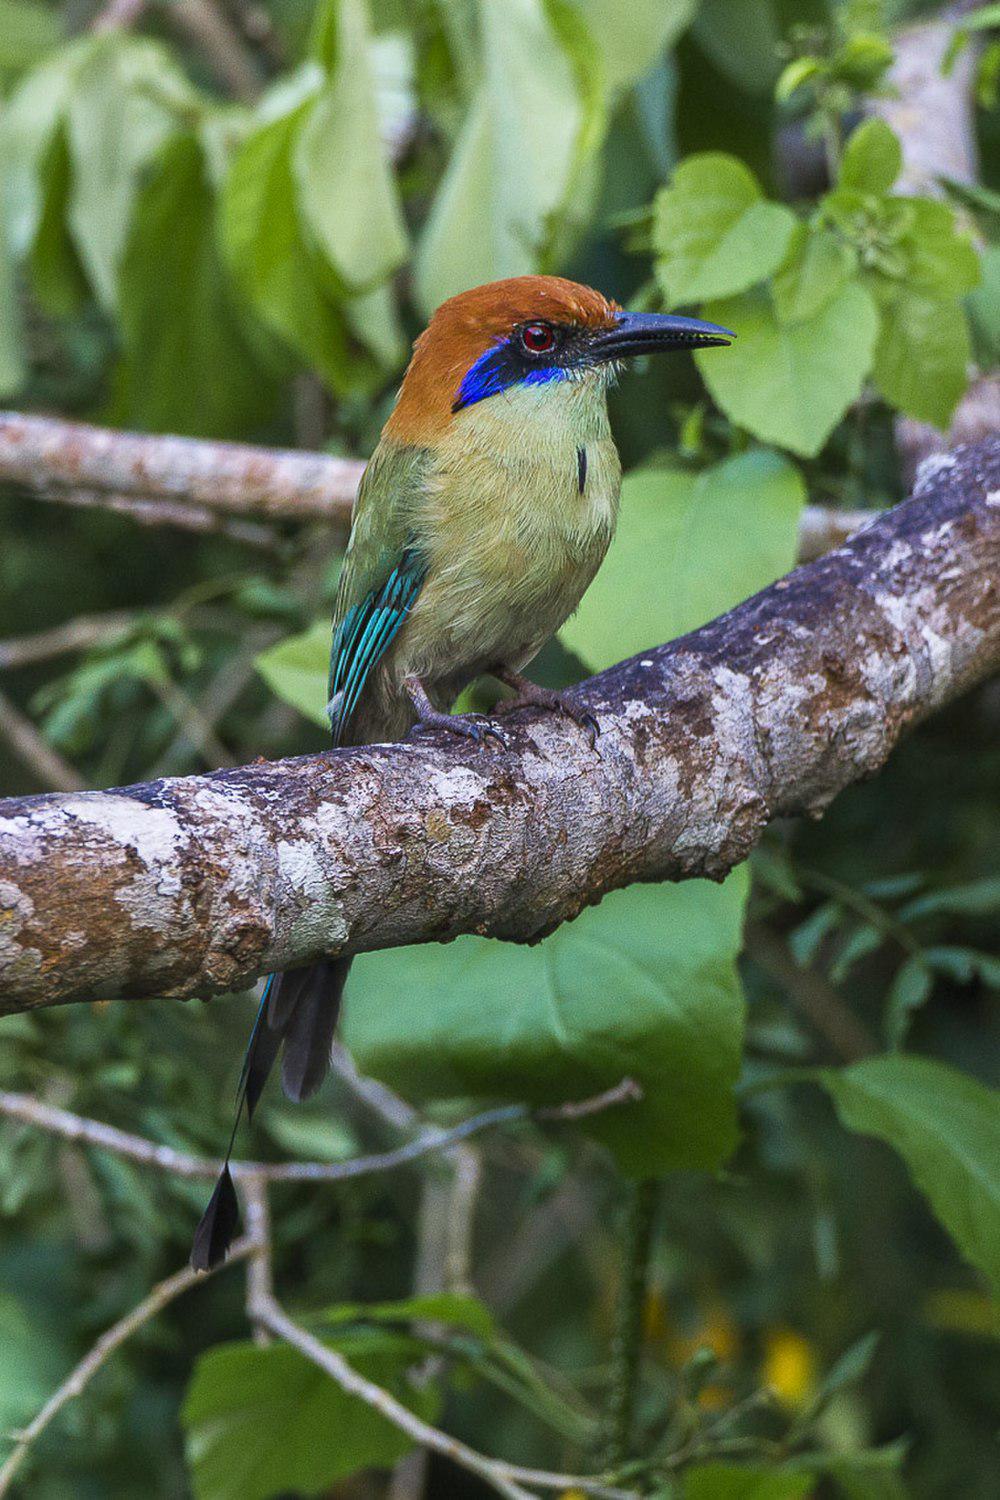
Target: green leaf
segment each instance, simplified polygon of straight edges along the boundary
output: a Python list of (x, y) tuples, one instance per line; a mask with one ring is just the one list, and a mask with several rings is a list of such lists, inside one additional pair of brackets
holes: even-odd
[(697, 881), (669, 888), (638, 885), (616, 893), (532, 948), (465, 936), (452, 943), (368, 954), (355, 965), (346, 1000), (343, 1037), (363, 1072), (379, 1077), (410, 1098), (484, 1097), (543, 1105), (584, 1098), (632, 1076), (644, 1090), (642, 1101), (612, 1108), (587, 1122), (587, 1129), (613, 1149), (624, 1172), (655, 1175), (674, 1167), (714, 1169), (731, 1151), (737, 1135), (733, 1096), (742, 1036), (742, 997), (734, 960), (740, 949), (746, 875), (738, 869), (721, 887)]
[(631, 0), (624, 6), (617, 0), (577, 0), (577, 6), (584, 16), (603, 59), (609, 86), (619, 88), (637, 81), (657, 62), (688, 25), (697, 9), (698, 0)]
[(742, 292), (770, 275), (784, 260), (796, 221), (789, 208), (765, 201), (754, 175), (736, 158), (719, 153), (704, 153), (687, 158), (677, 167), (670, 185), (659, 193), (654, 203), (653, 243), (658, 279), (670, 306)]
[(369, 350), (377, 362), (387, 370), (395, 370), (405, 364), (409, 350), (391, 285), (384, 285), (347, 300), (344, 305), (344, 314), (347, 324), (355, 338)]
[(761, 290), (704, 306), (703, 316), (735, 330), (738, 341), (714, 361), (710, 351), (699, 351), (694, 358), (713, 397), (730, 419), (764, 441), (775, 443), (805, 457), (815, 456), (861, 390), (873, 358), (879, 317), (870, 293), (851, 280), (813, 317), (791, 325), (779, 322), (771, 295)]
[(900, 967), (887, 994), (884, 1026), (887, 1045), (894, 1050), (901, 1047), (906, 1036), (913, 1013), (927, 1002), (933, 988), (933, 976), (922, 955), (913, 955)]
[(805, 501), (805, 489), (795, 467), (777, 454), (757, 450), (731, 459), (697, 474), (667, 470), (643, 470), (625, 477), (618, 531), (605, 562), (576, 612), (560, 631), (561, 639), (596, 672), (625, 657), (692, 630), (770, 583), (795, 565), (799, 513)]
[(895, 1054), (866, 1060), (841, 1071), (825, 1070), (818, 1076), (833, 1098), (842, 1123), (853, 1130), (879, 1137), (901, 1153), (915, 1181), (965, 1257), (1000, 1289), (1000, 1110), (995, 1092), (943, 1065), (925, 1058)]
[(812, 1492), (816, 1478), (812, 1473), (751, 1464), (712, 1463), (689, 1469), (684, 1476), (682, 1494), (684, 1500), (801, 1500)]
[(331, 645), (331, 624), (327, 621), (316, 621), (307, 631), (289, 637), (259, 654), (254, 661), (257, 669), (274, 693), (320, 727), (329, 730), (329, 722), (326, 713)]
[(978, 979), (989, 988), (1000, 989), (1000, 959), (994, 955), (965, 947), (949, 945), (927, 947), (923, 952), (924, 959), (930, 968), (961, 984), (969, 984)]
[(992, 4), (983, 6), (970, 14), (963, 16), (961, 26), (962, 31), (976, 31), (1000, 28), (1000, 4)]
[(343, 393), (372, 381), (372, 363), (350, 352), (343, 314), (315, 253), (308, 248), (298, 213), (291, 163), (300, 130), (309, 117), (311, 98), (307, 97), (290, 111), (260, 126), (249, 136), (234, 159), (220, 199), (220, 225), (225, 258), (233, 276), (263, 320), (315, 368), (334, 391)]
[[(315, 1494), (366, 1467), (391, 1465), (407, 1452), (411, 1443), (402, 1433), (365, 1404), (343, 1392), (333, 1380), (289, 1346), (277, 1344), (263, 1349), (248, 1342), (219, 1345), (199, 1358), (181, 1413), (195, 1500), (269, 1500), (287, 1492)], [(388, 1389), (423, 1415), (431, 1416), (437, 1399), (433, 1390), (418, 1391), (405, 1380), (405, 1370), (419, 1354), (419, 1347), (410, 1339), (380, 1330), (349, 1330), (323, 1341), (339, 1351), (359, 1373)]]
[(959, 229), (955, 211), (946, 203), (924, 198), (903, 198), (898, 201), (908, 209), (910, 223), (904, 242), (907, 254), (906, 282), (908, 286), (939, 296), (960, 296), (973, 290), (979, 283), (981, 275), (978, 253), (969, 236)]
[(177, 71), (167, 49), (149, 40), (126, 37), (117, 31), (93, 38), (77, 69), (67, 100), (66, 119), (72, 172), (68, 220), (76, 247), (99, 301), (110, 311), (117, 306), (117, 278), (141, 174), (197, 98)]
[(568, 54), (543, 0), (479, 0), (482, 35), (483, 75), (440, 186), (417, 251), (415, 271), (418, 300), (427, 313), (450, 295), (482, 282), (535, 269), (550, 239), (578, 167), (578, 141), (588, 122), (579, 91), (575, 62)]
[(336, 56), (330, 78), (312, 103), (298, 133), (292, 162), (302, 220), (344, 284), (356, 289), (368, 289), (388, 279), (407, 256), (407, 240), (393, 177), (380, 139), (367, 12), (364, 0), (330, 0), (328, 11), (336, 31)]
[(845, 148), (838, 176), (838, 185), (842, 188), (872, 194), (888, 193), (902, 169), (902, 150), (897, 136), (885, 121), (878, 119), (869, 119), (858, 126), (851, 134)]
[(807, 82), (823, 72), (822, 60), (814, 56), (803, 56), (794, 59), (788, 63), (782, 71), (775, 86), (775, 98), (778, 103), (786, 103), (795, 92)]
[(5, 1353), (0, 1365), (0, 1462), (6, 1456), (9, 1434), (24, 1427), (37, 1412), (66, 1373), (68, 1362), (65, 1349), (60, 1346), (58, 1329), (39, 1326), (38, 1308), (29, 1309), (5, 1290), (0, 1295), (0, 1343)]
[(977, 361), (986, 368), (1000, 366), (1000, 245), (988, 244), (983, 249), (981, 257), (981, 283), (966, 299), (966, 309), (970, 320)]
[(881, 83), (884, 74), (893, 62), (894, 55), (892, 47), (886, 38), (873, 33), (856, 33), (851, 35), (834, 56), (829, 66), (831, 78), (844, 81), (849, 87), (859, 92), (871, 91)]
[(30, 250), (30, 270), (33, 290), (42, 308), (55, 317), (70, 316), (77, 312), (87, 296), (88, 284), (68, 227), (68, 210), (71, 180), (70, 158), (65, 126), (60, 122), (52, 137), (37, 170), (42, 191), (41, 214)]
[(132, 227), (120, 271), (121, 328), (124, 351), (117, 375), (116, 416), (124, 423), (159, 432), (174, 431), (207, 436), (239, 435), (267, 418), (275, 403), (276, 387), (257, 362), (243, 332), (228, 278), (217, 249), (215, 200), (200, 145), (194, 136), (180, 136), (169, 142), (136, 199)]
[(914, 922), (931, 915), (954, 913), (968, 917), (990, 916), (1000, 913), (1000, 877), (986, 877), (981, 879), (928, 892), (917, 896), (900, 909), (898, 916), (902, 922)]
[(324, 1310), (321, 1316), (326, 1323), (357, 1323), (396, 1324), (416, 1322), (439, 1322), (468, 1332), (483, 1340), (490, 1340), (496, 1332), (496, 1324), (491, 1312), (479, 1298), (471, 1295), (446, 1292), (437, 1292), (376, 1304), (348, 1303), (335, 1305)]
[(0, 70), (18, 70), (28, 67), (41, 58), (60, 41), (61, 29), (56, 14), (42, 5), (25, 0), (0, 0)]
[(899, 1472), (906, 1455), (906, 1442), (902, 1441), (882, 1448), (854, 1454), (842, 1454), (825, 1460), (824, 1470), (833, 1480), (846, 1500), (907, 1500), (908, 1490)]
[(21, 323), (14, 266), (9, 251), (3, 222), (0, 218), (0, 398), (5, 398), (17, 392), (24, 382), (26, 371), (21, 340)]
[(798, 1426), (803, 1429), (824, 1411), (836, 1395), (860, 1381), (869, 1369), (879, 1343), (880, 1335), (876, 1330), (864, 1335), (839, 1356), (823, 1379), (818, 1389), (799, 1419)]
[(781, 323), (794, 323), (807, 321), (816, 316), (834, 297), (855, 269), (856, 257), (851, 248), (839, 237), (823, 227), (809, 227), (800, 224), (796, 227), (786, 259), (774, 277), (772, 291), (775, 313)]
[(757, 94), (769, 92), (779, 72), (783, 22), (779, 17), (774, 0), (702, 0), (693, 29), (698, 44), (720, 70), (743, 90)]
[(17, 261), (30, 255), (43, 213), (44, 188), (41, 179), (43, 164), (54, 135), (59, 126), (74, 83), (75, 74), (86, 51), (86, 43), (78, 43), (61, 50), (56, 56), (27, 75), (14, 90), (0, 118), (0, 158), (4, 162), (0, 176), (0, 207), (6, 227), (10, 250)]
[(880, 297), (881, 325), (875, 352), (873, 378), (883, 398), (905, 414), (944, 430), (967, 384), (971, 344), (965, 313), (957, 299), (923, 294), (899, 283)]

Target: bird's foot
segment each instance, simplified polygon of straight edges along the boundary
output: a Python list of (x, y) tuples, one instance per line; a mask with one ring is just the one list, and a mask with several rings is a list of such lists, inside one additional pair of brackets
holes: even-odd
[(413, 733), (435, 729), (439, 729), (462, 738), (471, 740), (478, 745), (482, 745), (486, 738), (492, 738), (504, 749), (509, 748), (509, 742), (504, 732), (484, 715), (476, 714), (454, 715), (433, 710), (428, 714), (422, 715), (413, 727)]
[(492, 738), (504, 749), (509, 748), (509, 742), (503, 731), (484, 715), (478, 714), (453, 715), (434, 708), (418, 678), (410, 677), (404, 679), (404, 686), (410, 698), (418, 717), (413, 732), (424, 730), (442, 730), (459, 737), (471, 740), (478, 745), (483, 745), (486, 738)]
[(507, 711), (526, 706), (534, 706), (565, 715), (588, 733), (592, 749), (595, 745), (600, 729), (597, 719), (569, 694), (557, 691), (538, 684), (513, 671), (502, 670), (495, 674), (499, 680), (515, 690), (516, 696), (501, 706)]

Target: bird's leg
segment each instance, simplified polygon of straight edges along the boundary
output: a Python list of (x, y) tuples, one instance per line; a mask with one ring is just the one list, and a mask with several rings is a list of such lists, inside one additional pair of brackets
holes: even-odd
[(490, 669), (490, 675), (514, 690), (517, 696), (504, 707), (509, 708), (524, 706), (536, 706), (565, 715), (588, 732), (593, 747), (600, 729), (597, 720), (568, 694), (541, 686), (505, 665)]
[(503, 732), (483, 716), (474, 714), (454, 715), (437, 710), (433, 705), (419, 677), (411, 673), (403, 678), (402, 685), (410, 700), (417, 715), (418, 722), (415, 728), (437, 728), (481, 744), (486, 736), (492, 737), (504, 748), (508, 748), (508, 741)]

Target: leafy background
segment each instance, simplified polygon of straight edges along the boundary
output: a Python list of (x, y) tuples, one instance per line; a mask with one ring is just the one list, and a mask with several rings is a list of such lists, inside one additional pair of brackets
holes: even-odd
[[(0, 0), (0, 395), (9, 405), (158, 430), (370, 453), (416, 330), (441, 297), (490, 277), (541, 268), (587, 279), (630, 305), (691, 309), (739, 330), (735, 348), (633, 371), (612, 408), (627, 473), (620, 536), (582, 607), (537, 667), (559, 685), (709, 619), (792, 566), (801, 505), (887, 505), (905, 493), (893, 433), (899, 413), (945, 427), (973, 364), (994, 369), (1000, 340), (996, 6), (983, 10), (977, 120), (984, 186), (932, 200), (897, 194), (899, 143), (862, 106), (885, 86), (891, 30), (922, 7), (799, 0), (281, 0), (147, 5), (131, 29), (95, 30), (88, 1)], [(442, 1120), (489, 1099), (558, 1102), (635, 1075), (645, 1099), (572, 1133), (523, 1128), (483, 1143), (473, 1284), (411, 1302), (422, 1177), (417, 1171), (276, 1195), (279, 1279), (335, 1348), (418, 1409), (489, 1452), (570, 1469), (591, 1462), (606, 1375), (627, 1178), (664, 1179), (646, 1306), (638, 1447), (652, 1493), (705, 1500), (734, 1495), (989, 1496), (995, 1493), (1000, 1192), (996, 1071), (999, 883), (995, 869), (998, 696), (989, 686), (919, 731), (875, 782), (844, 795), (818, 827), (784, 826), (723, 885), (621, 891), (532, 950), (478, 940), (369, 956), (354, 967), (344, 1033), (360, 1065)], [(92, 785), (320, 748), (329, 610), (338, 569), (325, 528), (273, 528), (263, 548), (45, 506), (10, 491), (1, 497), (0, 632), (13, 637), (82, 616), (118, 612), (95, 647), (5, 672), (4, 690)], [(192, 1293), (120, 1353), (34, 1452), (24, 1494), (73, 1497), (380, 1495), (406, 1444), (288, 1350), (245, 1343), (235, 1277)], [(0, 1134), (0, 1435), (23, 1424), (98, 1333), (184, 1258), (202, 1190), (5, 1124)], [(196, 1007), (107, 1005), (4, 1020), (0, 1082), (186, 1149), (220, 1152), (251, 996)], [(242, 1143), (247, 1155), (334, 1159), (388, 1143), (389, 1133), (334, 1081), (308, 1109), (270, 1098)], [(448, 1359), (432, 1382), (418, 1380), (429, 1316), (448, 1332)], [(435, 1461), (428, 1497), (481, 1494), (474, 1481)], [(862, 1027), (873, 1056), (809, 1023), (817, 1013)], [(4, 791), (39, 789), (0, 741)], [(205, 13), (223, 18), (225, 45), (206, 42)]]

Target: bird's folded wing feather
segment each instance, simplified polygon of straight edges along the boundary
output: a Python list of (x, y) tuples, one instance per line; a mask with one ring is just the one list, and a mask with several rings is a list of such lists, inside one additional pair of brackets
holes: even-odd
[(428, 460), (425, 450), (382, 442), (365, 471), (356, 505), (351, 537), (340, 582), (334, 624), (329, 683), (329, 712), (334, 744), (340, 744), (369, 677), (397, 635), (419, 593), (428, 570), (415, 531)]

